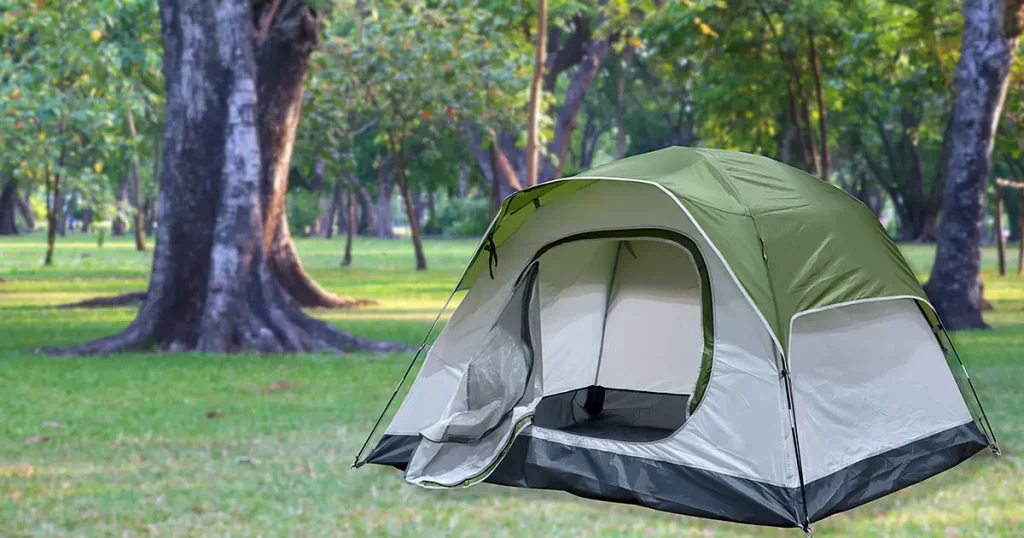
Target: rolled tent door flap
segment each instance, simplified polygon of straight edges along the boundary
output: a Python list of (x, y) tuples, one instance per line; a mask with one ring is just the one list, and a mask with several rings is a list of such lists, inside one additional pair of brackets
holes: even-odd
[(537, 264), (532, 264), (513, 289), (513, 293), (490, 330), (478, 352), (470, 361), (441, 419), (421, 432), (420, 441), (409, 462), (405, 477), (408, 482), (426, 487), (439, 488), (467, 487), (484, 480), (494, 470), (517, 436), (532, 421), (533, 411), (541, 397), (540, 350), (536, 281)]

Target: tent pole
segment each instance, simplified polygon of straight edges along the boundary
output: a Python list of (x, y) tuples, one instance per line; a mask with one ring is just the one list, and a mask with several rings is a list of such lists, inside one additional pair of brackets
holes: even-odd
[(804, 520), (802, 528), (808, 536), (812, 536), (810, 529), (809, 514), (806, 493), (805, 480), (802, 465), (802, 461), (797, 423), (792, 386), (789, 370), (784, 360), (781, 361), (782, 369), (781, 375), (784, 381), (787, 397), (787, 405), (790, 413), (791, 425), (791, 432), (793, 440), (798, 475), (800, 486), (801, 499), (803, 504)]
[(361, 459), (372, 438), (377, 431), (388, 410), (393, 403), (416, 363), (425, 348), (430, 337), (437, 325), (440, 318), (447, 309), (458, 288), (458, 285), (451, 293), (442, 308), (438, 313), (411, 361), (380, 414), (356, 456), (350, 468), (358, 468), (365, 464), (365, 460)]
[[(940, 319), (938, 324), (941, 331), (949, 345), (949, 349), (953, 352), (962, 370), (970, 388), (973, 396), (978, 405), (982, 420), (984, 421), (984, 427), (988, 430), (987, 434), (990, 439), (991, 444), (990, 448), (997, 457), (1001, 457), (1001, 451), (993, 429), (985, 411), (983, 405), (967, 370), (953, 342)], [(943, 349), (944, 353), (947, 350)]]

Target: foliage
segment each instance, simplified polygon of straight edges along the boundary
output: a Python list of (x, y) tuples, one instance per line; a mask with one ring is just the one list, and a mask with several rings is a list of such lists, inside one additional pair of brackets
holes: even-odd
[(442, 235), (452, 237), (479, 237), (485, 233), (490, 220), (490, 201), (484, 198), (449, 198), (439, 205), (435, 219), (435, 225)]
[(319, 201), (317, 193), (304, 190), (292, 190), (289, 194), (287, 202), (287, 218), (290, 230), (293, 235), (304, 235), (309, 228), (313, 226), (320, 213)]

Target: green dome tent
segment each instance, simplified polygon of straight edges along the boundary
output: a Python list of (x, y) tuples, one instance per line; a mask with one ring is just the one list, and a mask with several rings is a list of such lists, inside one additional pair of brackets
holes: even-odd
[(483, 481), (512, 486), (563, 490), (588, 498), (636, 504), (671, 512), (753, 524), (809, 528), (810, 523), (870, 501), (951, 468), (996, 441), (965, 372), (912, 270), (873, 214), (857, 200), (823, 181), (764, 157), (720, 150), (670, 148), (606, 164), (577, 176), (532, 187), (507, 197), (455, 289), (466, 295), (432, 346), (412, 387), (387, 430), (365, 461), (404, 469), (407, 482), (433, 488), (465, 487)]

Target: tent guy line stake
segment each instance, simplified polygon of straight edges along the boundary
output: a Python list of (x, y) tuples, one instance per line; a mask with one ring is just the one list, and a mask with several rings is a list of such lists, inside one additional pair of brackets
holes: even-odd
[(360, 461), (373, 436), (377, 431), (388, 410), (394, 401), (423, 351), (427, 347), (427, 343), (437, 324), (440, 318), (447, 309), (451, 301), (458, 289), (458, 285), (449, 296), (441, 310), (438, 313), (411, 361), (380, 414), (356, 456), (351, 466), (352, 470), (358, 468), (365, 464), (365, 460)]

